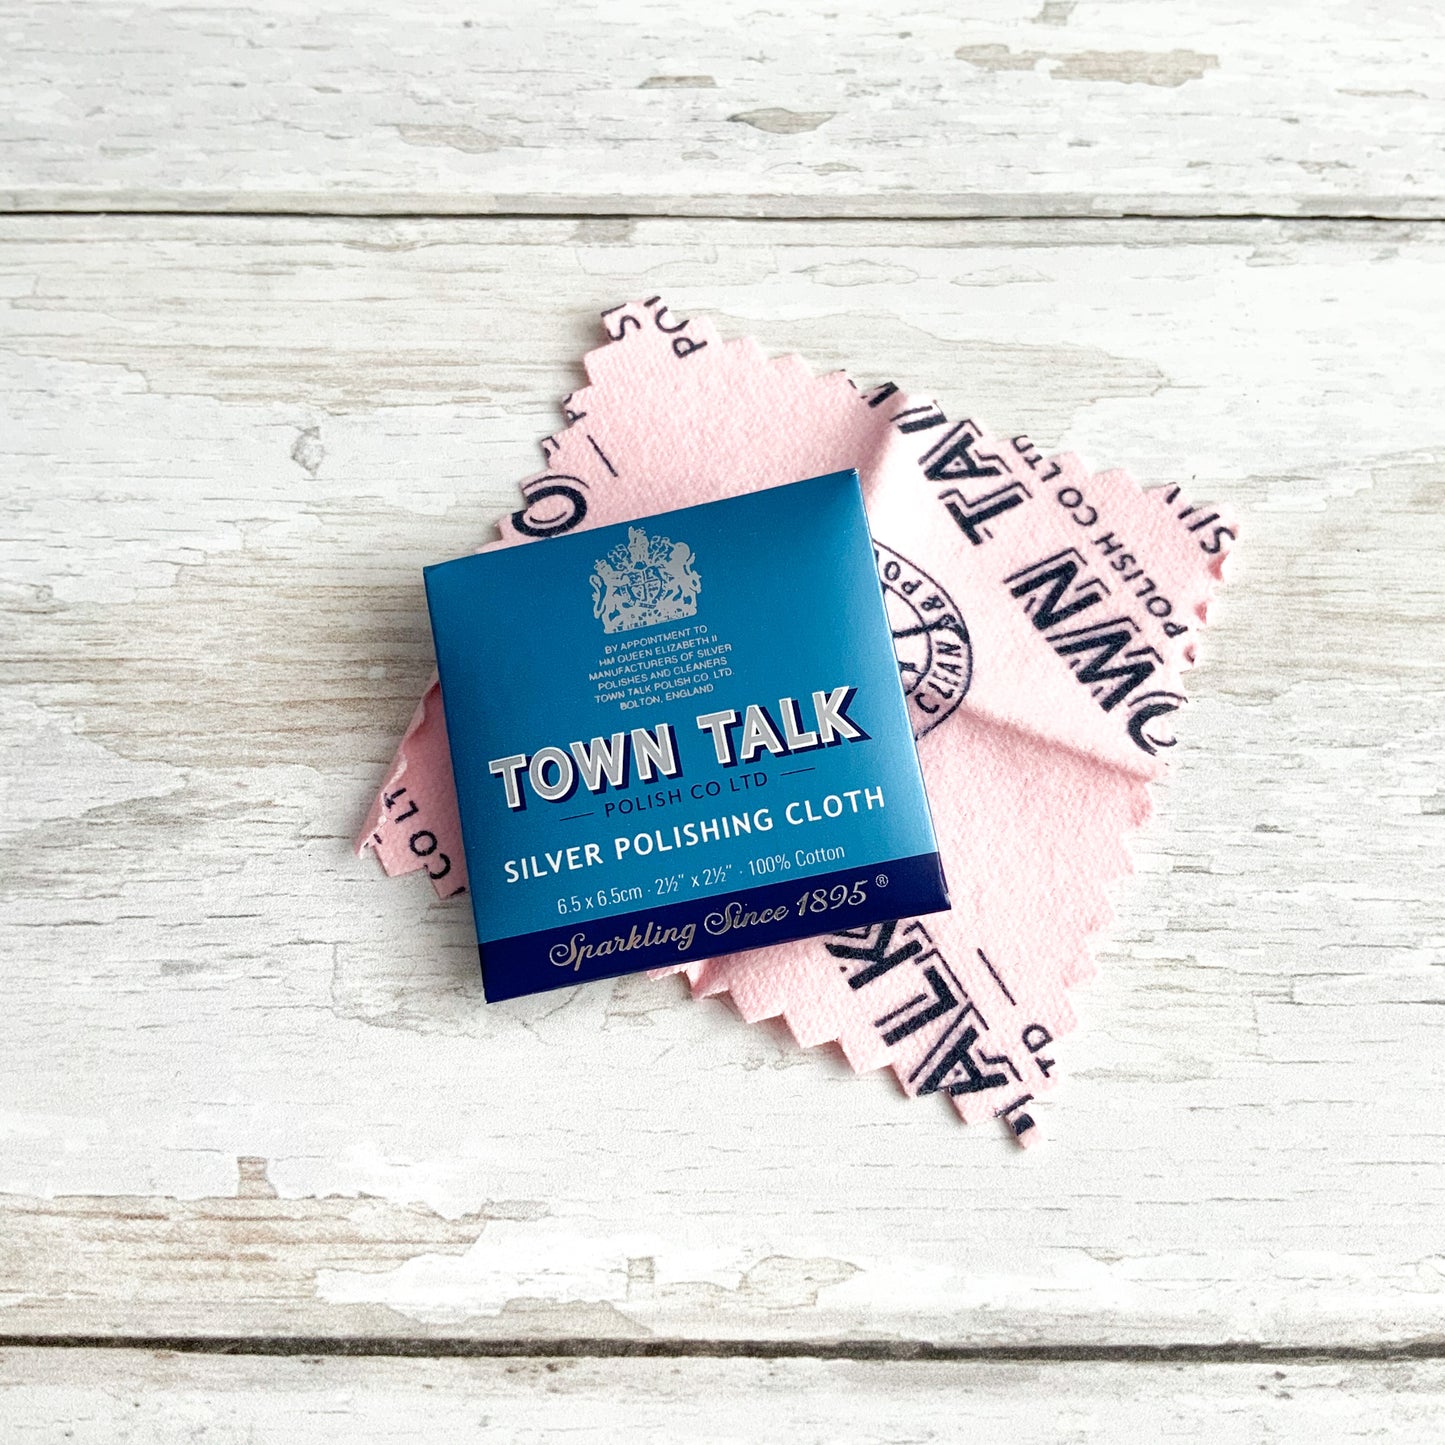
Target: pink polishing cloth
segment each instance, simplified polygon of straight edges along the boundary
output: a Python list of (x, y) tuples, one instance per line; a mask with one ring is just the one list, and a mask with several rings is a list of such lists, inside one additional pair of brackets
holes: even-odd
[[(1037, 1098), (1056, 1078), (1055, 1040), (1075, 1025), (1067, 990), (1093, 973), (1086, 939), (1111, 918), (1106, 886), (1131, 866), (1124, 834), (1149, 814), (1148, 782), (1159, 774), (1198, 630), (1237, 528), (1215, 510), (1191, 506), (1174, 487), (1144, 492), (1122, 471), (1089, 475), (1075, 456), (1042, 457), (1023, 436), (1005, 442), (887, 386), (861, 393), (842, 372), (816, 378), (796, 356), (768, 360), (750, 338), (724, 343), (706, 322), (682, 322), (655, 298), (603, 314), (610, 342), (584, 358), (590, 385), (565, 400), (568, 428), (542, 444), (549, 469), (522, 484), (523, 506), (500, 525), (501, 546), (618, 521), (856, 465), (861, 475), (901, 669), (954, 905), (952, 912), (686, 965), (695, 996), (729, 994), (747, 1021), (781, 1016), (803, 1046), (836, 1041), (856, 1070), (891, 1067), (908, 1094), (945, 1093), (965, 1121), (1000, 1116), (1021, 1144), (1037, 1139)], [(419, 706), (359, 839), (394, 874), (425, 867), (443, 897), (465, 887), (460, 833), (438, 687), (434, 682)]]

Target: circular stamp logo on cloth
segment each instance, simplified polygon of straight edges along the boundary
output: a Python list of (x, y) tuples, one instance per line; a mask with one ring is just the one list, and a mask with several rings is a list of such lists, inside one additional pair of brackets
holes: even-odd
[(920, 738), (952, 714), (966, 694), (971, 682), (973, 655), (967, 628), (954, 601), (935, 580), (898, 553), (875, 541), (875, 555), (913, 731)]

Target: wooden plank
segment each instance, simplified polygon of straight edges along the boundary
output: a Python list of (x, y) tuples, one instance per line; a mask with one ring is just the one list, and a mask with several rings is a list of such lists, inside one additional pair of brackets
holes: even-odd
[(363, 1439), (374, 1445), (495, 1441), (523, 1445), (565, 1437), (582, 1445), (673, 1441), (816, 1445), (837, 1441), (944, 1443), (988, 1433), (1023, 1445), (1219, 1438), (1278, 1442), (1425, 1441), (1445, 1427), (1445, 1367), (1438, 1362), (1179, 1366), (1142, 1364), (943, 1364), (731, 1359), (646, 1360), (632, 1359), (419, 1360), (324, 1358), (228, 1358), (117, 1350), (0, 1350), (0, 1419), (9, 1439), (32, 1445), (209, 1442), (226, 1445), (283, 1439), (296, 1445)]
[[(1440, 1338), (1445, 1309), (1440, 787), (1445, 341), (1424, 298), (1441, 294), (1445, 244), (1431, 227), (1255, 223), (890, 224), (13, 218), (0, 226), (0, 474), (4, 474), (0, 921), (7, 999), (0, 1017), (0, 1331), (916, 1340), (1008, 1344), (1248, 1340), (1324, 1346)], [(665, 287), (672, 304), (827, 365), (937, 393), (945, 405), (1233, 503), (1247, 518), (1241, 565), (1211, 634), (1176, 772), (1137, 851), (1047, 1126), (1054, 1142), (1031, 1155), (766, 1029), (639, 978), (483, 1007), (466, 908), (435, 904), (423, 879), (387, 882), (349, 852), (352, 831), (430, 666), (418, 567), (474, 546), (535, 458), (603, 305)]]
[(1330, 9), (1205, 0), (1158, 6), (1142, 0), (988, 0), (963, 13), (939, 0), (904, 10), (872, 0), (817, 11), (780, 5), (737, 17), (688, 4), (547, 3), (510, 8), (341, 0), (307, 6), (154, 0), (77, 5), (11, 1), (5, 8), (0, 148), (0, 209), (849, 216), (1228, 214), (1440, 216), (1445, 210), (1445, 39), (1432, 8), (1375, 0)]

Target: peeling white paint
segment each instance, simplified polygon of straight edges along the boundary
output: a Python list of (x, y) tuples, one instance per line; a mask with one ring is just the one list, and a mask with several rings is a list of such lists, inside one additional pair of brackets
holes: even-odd
[[(462, 1256), (422, 1253), (388, 1272), (320, 1270), (317, 1277), (318, 1296), (337, 1305), (381, 1304), (426, 1324), (456, 1323), (472, 1318), (497, 1316), (508, 1304), (612, 1304), (646, 1316), (667, 1308), (670, 1296), (691, 1300), (720, 1293), (737, 1295), (768, 1256), (720, 1248), (694, 1248), (650, 1231), (608, 1236), (550, 1220), (522, 1227), (506, 1221), (490, 1222), (475, 1244)], [(783, 1269), (762, 1272), (781, 1286), (783, 1308), (796, 1304), (791, 1284), (798, 1270), (823, 1262), (789, 1259)], [(857, 1267), (840, 1261), (824, 1272), (824, 1289), (829, 1275), (847, 1279)], [(753, 1308), (769, 1309), (766, 1284), (750, 1302)]]
[(186, 770), (166, 763), (130, 760), (80, 734), (81, 721), (30, 702), (11, 691), (0, 691), (0, 797), (0, 836), (21, 833), (129, 801), (167, 796), (185, 786)]
[(672, 5), (493, 8), (472, 28), (445, 11), (406, 0), (344, 9), (263, 4), (209, 14), (204, 25), (182, 4), (90, 13), (83, 47), (48, 7), (23, 8), (10, 23), (7, 44), (23, 61), (6, 80), (13, 135), (0, 145), (9, 208), (111, 207), (318, 211), (848, 216), (1268, 213), (1439, 215), (1444, 88), (1432, 9), (1375, 1), (1332, 6), (1325, 24), (1314, 7), (1221, 0), (1182, 6), (1001, 0), (975, 12), (935, 2), (902, 14), (878, 0), (836, 7), (823, 22), (810, 7), (778, 6), (725, 26), (707, 9)]

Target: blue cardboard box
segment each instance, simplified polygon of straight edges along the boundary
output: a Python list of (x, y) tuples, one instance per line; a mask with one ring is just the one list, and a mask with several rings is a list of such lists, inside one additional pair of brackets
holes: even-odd
[(948, 908), (948, 900), (856, 474), (848, 471), (428, 567), (425, 574), (487, 998), (495, 1000)]

